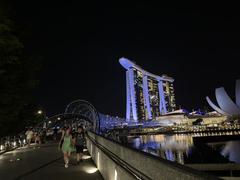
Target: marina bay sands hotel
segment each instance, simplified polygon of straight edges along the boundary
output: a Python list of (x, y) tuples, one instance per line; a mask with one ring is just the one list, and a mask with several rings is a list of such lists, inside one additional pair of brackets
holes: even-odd
[(126, 117), (127, 121), (131, 121), (136, 122), (141, 121), (150, 120), (173, 111), (176, 109), (175, 98), (173, 84), (174, 79), (165, 75), (159, 76), (146, 71), (131, 61), (125, 58), (120, 58), (119, 61), (122, 66), (126, 69), (126, 89), (127, 93), (126, 106)]

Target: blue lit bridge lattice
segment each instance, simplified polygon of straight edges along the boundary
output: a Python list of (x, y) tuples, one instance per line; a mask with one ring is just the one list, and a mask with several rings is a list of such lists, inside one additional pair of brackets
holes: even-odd
[(126, 120), (121, 118), (103, 114), (98, 112), (94, 106), (90, 103), (88, 101), (82, 100), (76, 100), (67, 105), (64, 115), (69, 115), (67, 114), (75, 115), (77, 119), (78, 117), (76, 116), (82, 116), (78, 118), (85, 118), (88, 122), (92, 124), (92, 130), (100, 134), (121, 124), (125, 122), (126, 122)]
[(72, 115), (73, 116), (73, 120), (84, 120), (91, 125), (92, 125), (91, 130), (93, 130), (95, 132), (100, 133), (100, 119), (99, 114), (93, 105), (87, 101), (83, 100), (76, 100), (68, 104), (65, 110), (64, 116)]

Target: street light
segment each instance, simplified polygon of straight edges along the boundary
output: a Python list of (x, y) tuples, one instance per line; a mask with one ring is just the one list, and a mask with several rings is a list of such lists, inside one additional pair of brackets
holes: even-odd
[(57, 120), (60, 120), (62, 118), (58, 117)]
[(37, 110), (39, 111), (36, 113), (41, 114), (43, 113), (42, 110)]
[(46, 116), (46, 112), (43, 110), (39, 109), (37, 112), (38, 117), (42, 119), (40, 120), (42, 121), (38, 122), (42, 124), (43, 122), (43, 128), (46, 128), (46, 124), (48, 123), (47, 119), (49, 118)]

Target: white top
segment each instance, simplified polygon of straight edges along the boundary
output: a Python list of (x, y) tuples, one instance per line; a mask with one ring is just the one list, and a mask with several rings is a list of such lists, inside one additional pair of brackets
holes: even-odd
[(28, 130), (25, 134), (27, 137), (25, 138), (29, 139), (32, 139), (33, 135), (34, 134), (32, 130)]

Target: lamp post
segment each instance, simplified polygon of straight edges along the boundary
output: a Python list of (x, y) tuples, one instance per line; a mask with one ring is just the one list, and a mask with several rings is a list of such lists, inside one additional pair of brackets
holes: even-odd
[(40, 124), (44, 123), (43, 124), (43, 127), (44, 129), (47, 128), (47, 122), (46, 124), (47, 120), (46, 112), (43, 110), (39, 109), (38, 111), (37, 109), (37, 115), (41, 116), (42, 117), (41, 120)]

